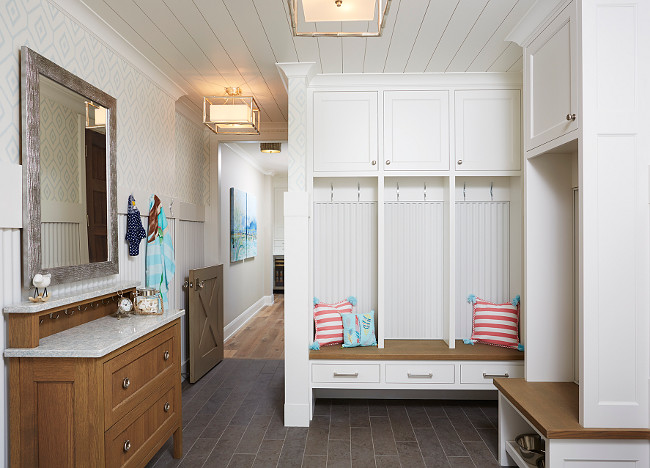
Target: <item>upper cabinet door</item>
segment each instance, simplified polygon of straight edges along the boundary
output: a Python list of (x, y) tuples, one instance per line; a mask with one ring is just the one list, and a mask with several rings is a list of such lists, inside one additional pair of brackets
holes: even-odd
[(341, 172), (378, 170), (377, 142), (378, 138), (377, 92), (324, 92), (314, 92), (313, 121), (313, 143), (314, 171), (334, 171)]
[(491, 170), (496, 171), (513, 171), (520, 170), (521, 148), (520, 134), (521, 130), (520, 121), (520, 90), (463, 90), (455, 92), (455, 118), (456, 170), (463, 171)]
[(449, 170), (449, 91), (386, 91), (384, 95), (384, 170)]
[(526, 108), (525, 147), (527, 152), (578, 128), (577, 71), (577, 61), (575, 4), (571, 3), (551, 22), (549, 26), (526, 47), (524, 52), (526, 91)]

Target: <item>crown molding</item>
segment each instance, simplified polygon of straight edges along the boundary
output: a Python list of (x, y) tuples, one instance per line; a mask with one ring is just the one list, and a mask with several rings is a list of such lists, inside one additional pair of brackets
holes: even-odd
[(175, 103), (175, 108), (176, 112), (182, 115), (193, 123), (199, 125), (203, 125), (202, 114), (202, 110), (197, 107), (187, 96), (181, 96)]
[(541, 31), (549, 19), (555, 17), (572, 0), (537, 0), (528, 10), (516, 25), (506, 37), (505, 41), (513, 42), (523, 47), (531, 42)]
[(368, 73), (346, 74), (319, 74), (313, 77), (309, 84), (309, 88), (322, 88), (339, 87), (361, 88), (374, 87), (378, 88), (385, 87), (402, 87), (410, 89), (438, 87), (451, 87), (455, 88), (485, 86), (495, 87), (502, 86), (521, 86), (523, 82), (522, 72), (483, 72), (469, 73), (460, 73), (382, 73), (372, 74)]
[(62, 13), (77, 23), (89, 33), (98, 38), (105, 46), (121, 57), (146, 76), (175, 101), (180, 97), (188, 93), (148, 59), (129, 42), (81, 0), (47, 0), (53, 5), (59, 9)]
[(289, 78), (304, 78), (307, 86), (315, 74), (315, 62), (285, 62), (283, 63), (276, 63), (276, 67), (278, 68), (281, 78), (286, 90), (288, 91), (288, 84)]
[(261, 166), (244, 150), (235, 142), (232, 142), (223, 144), (243, 159), (261, 173), (265, 175), (273, 176), (276, 172), (265, 169)]

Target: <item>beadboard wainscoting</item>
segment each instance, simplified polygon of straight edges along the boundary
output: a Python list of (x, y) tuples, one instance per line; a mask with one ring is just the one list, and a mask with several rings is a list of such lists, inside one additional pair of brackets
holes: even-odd
[(377, 311), (377, 202), (314, 203), (314, 249), (314, 295), (321, 301), (331, 303), (339, 301), (350, 296), (356, 297), (357, 302), (356, 310), (360, 312)]
[(456, 338), (469, 338), (472, 333), (472, 305), (466, 301), (469, 293), (491, 302), (504, 303), (510, 301), (510, 242), (509, 233), (510, 227), (509, 202), (491, 201), (487, 202), (456, 202)]
[(385, 257), (386, 284), (391, 286), (385, 290), (386, 309), (385, 320), (385, 339), (443, 339), (444, 277), (444, 202), (386, 202), (385, 207), (386, 240)]

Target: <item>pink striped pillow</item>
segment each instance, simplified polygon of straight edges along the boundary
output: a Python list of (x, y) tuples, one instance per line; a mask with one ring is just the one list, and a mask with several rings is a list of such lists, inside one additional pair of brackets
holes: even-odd
[(314, 305), (314, 317), (316, 332), (315, 340), (322, 346), (341, 344), (343, 343), (343, 325), (341, 315), (343, 313), (352, 313), (353, 306), (347, 299), (334, 304), (330, 304), (318, 303)]
[(473, 304), (473, 326), (471, 340), (500, 347), (519, 349), (519, 317), (518, 296), (513, 303), (497, 304), (486, 301), (476, 297)]

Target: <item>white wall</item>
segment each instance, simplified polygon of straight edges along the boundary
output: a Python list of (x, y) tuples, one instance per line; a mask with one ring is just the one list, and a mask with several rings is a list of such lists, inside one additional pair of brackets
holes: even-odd
[[(270, 266), (272, 262), (271, 248), (272, 244), (272, 177), (264, 174), (254, 167), (227, 144), (220, 144), (220, 194), (220, 257), (224, 267), (224, 327), (228, 326), (239, 316), (267, 296), (272, 295), (271, 272)], [(258, 253), (256, 257), (233, 263), (230, 262), (230, 187), (253, 194), (258, 200)]]
[[(20, 139), (19, 50), (25, 45), (118, 99), (117, 166), (118, 192), (118, 209), (125, 211), (127, 201), (124, 195), (136, 190), (141, 194), (155, 193), (165, 198), (195, 205), (209, 200), (205, 178), (196, 179), (196, 174), (208, 174), (205, 128), (199, 124), (184, 122), (174, 108), (180, 89), (155, 73), (152, 66), (113, 36), (105, 42), (96, 35), (102, 33), (102, 26), (93, 25), (87, 9), (75, 0), (34, 0), (12, 4), (11, 13), (0, 15), (0, 30), (3, 38), (0, 42), (0, 75), (6, 79), (0, 99), (0, 163), (14, 165), (20, 162)], [(21, 288), (21, 258), (20, 229), (2, 228), (0, 234), (0, 307), (21, 301), (28, 293)], [(120, 215), (120, 275), (48, 287), (51, 295), (60, 295), (82, 288), (100, 286), (118, 278), (144, 280), (144, 248), (141, 244), (141, 257), (128, 258), (123, 237), (125, 216)], [(9, 466), (8, 413), (8, 361), (3, 359), (4, 365), (0, 366), (0, 414), (4, 415), (0, 428), (0, 465)], [(7, 331), (4, 320), (0, 320), (0, 349), (4, 349)], [(177, 249), (177, 264), (195, 264), (197, 259), (191, 258), (183, 262), (181, 249)], [(142, 215), (147, 215), (147, 200), (141, 196), (137, 200)], [(179, 299), (180, 284), (176, 282), (171, 292), (173, 304)], [(175, 226), (181, 222), (177, 220), (172, 223), (174, 232), (181, 233)], [(75, 7), (58, 7), (61, 2)], [(0, 218), (8, 208), (1, 207)], [(200, 232), (191, 232), (196, 238), (200, 238)], [(73, 14), (86, 19), (77, 20)], [(176, 202), (175, 211), (180, 207)]]

